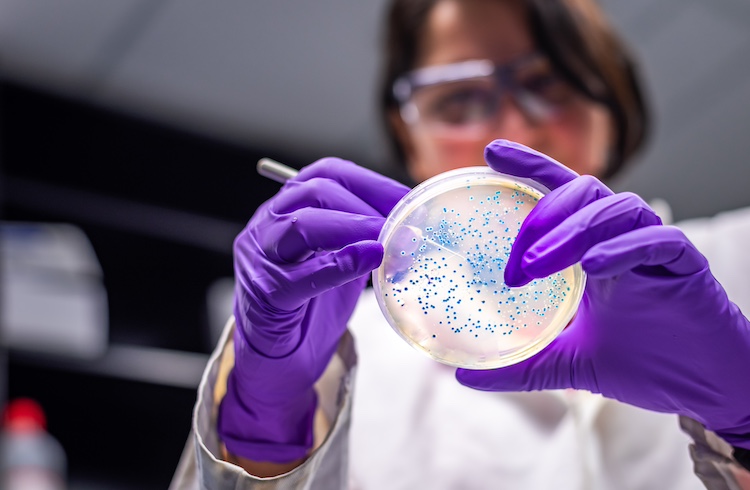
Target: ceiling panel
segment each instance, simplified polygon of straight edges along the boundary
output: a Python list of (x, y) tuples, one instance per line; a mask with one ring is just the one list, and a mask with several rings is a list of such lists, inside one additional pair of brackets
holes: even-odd
[(213, 3), (196, 0), (185, 0), (172, 3), (158, 14), (149, 27), (133, 44), (128, 53), (97, 90), (95, 99), (108, 104), (135, 106), (161, 118), (176, 118), (197, 129), (246, 141), (259, 141), (273, 145), (297, 145), (322, 151), (344, 151), (363, 156), (362, 146), (372, 140), (374, 80), (377, 70), (377, 21), (381, 10), (379, 2), (349, 2), (342, 0), (322, 0), (315, 2), (283, 1), (240, 1)]
[(56, 90), (80, 93), (98, 77), (103, 67), (110, 63), (112, 52), (121, 47), (123, 39), (132, 34), (132, 24), (150, 11), (149, 0), (70, 0), (63, 2), (52, 0), (0, 0), (0, 47), (2, 54), (0, 65), (5, 75), (50, 87)]
[(647, 47), (641, 49), (642, 62), (648, 67), (649, 83), (653, 86), (657, 107), (662, 113), (669, 112), (669, 107), (677, 100), (684, 99), (685, 95), (693, 92), (693, 87), (701, 85), (703, 79), (714, 79), (724, 71), (719, 69), (726, 60), (734, 61), (742, 58), (742, 54), (750, 44), (750, 30), (704, 5), (687, 1), (684, 7), (674, 9), (673, 14), (649, 40)]

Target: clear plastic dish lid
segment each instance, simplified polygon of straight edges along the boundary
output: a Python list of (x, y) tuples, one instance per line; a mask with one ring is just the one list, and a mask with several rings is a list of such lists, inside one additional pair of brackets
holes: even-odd
[(445, 365), (475, 369), (489, 369), (515, 364), (540, 352), (564, 329), (577, 310), (585, 285), (585, 276), (579, 264), (519, 288), (509, 288), (504, 281), (504, 270), (514, 241), (525, 218), (548, 190), (536, 182), (501, 174), (487, 167), (469, 167), (442, 173), (413, 188), (391, 211), (379, 236), (385, 250), (384, 260), (379, 268), (373, 271), (373, 285), (381, 310), (394, 330), (413, 347)]

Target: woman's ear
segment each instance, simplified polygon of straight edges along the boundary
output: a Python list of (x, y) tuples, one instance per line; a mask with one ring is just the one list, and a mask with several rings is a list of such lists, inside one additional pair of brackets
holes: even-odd
[(405, 160), (404, 164), (408, 170), (416, 159), (415, 148), (411, 133), (405, 122), (404, 122), (398, 109), (394, 108), (389, 109), (387, 114), (389, 123), (403, 151)]

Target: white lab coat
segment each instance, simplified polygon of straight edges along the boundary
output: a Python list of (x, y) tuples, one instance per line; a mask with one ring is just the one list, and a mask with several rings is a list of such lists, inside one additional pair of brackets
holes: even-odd
[[(349, 336), (344, 338), (335, 359), (318, 386), (321, 403), (320, 414), (329, 426), (317, 431), (319, 445), (307, 462), (286, 475), (269, 479), (256, 479), (235, 466), (219, 460), (220, 446), (215, 428), (216, 396), (215, 390), (223, 348), (231, 349), (231, 320), (210, 362), (200, 387), (192, 431), (171, 488), (250, 489), (466, 489), (680, 489), (739, 489), (738, 466), (731, 461), (731, 447), (693, 423), (690, 438), (680, 427), (676, 416), (649, 412), (586, 392), (568, 391), (521, 393), (486, 393), (463, 387), (454, 380), (454, 369), (435, 362), (406, 344), (385, 322), (370, 289), (362, 295), (349, 326), (356, 343), (356, 354)], [(750, 312), (750, 277), (737, 271), (750, 271), (750, 255), (744, 251), (750, 241), (750, 208), (707, 219), (685, 222), (679, 225), (709, 259), (713, 272), (742, 310)], [(695, 461), (701, 480), (693, 470)]]

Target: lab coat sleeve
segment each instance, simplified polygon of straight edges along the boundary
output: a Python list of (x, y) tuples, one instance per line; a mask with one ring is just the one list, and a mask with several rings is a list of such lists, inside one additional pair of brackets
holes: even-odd
[(216, 490), (228, 489), (267, 490), (334, 490), (348, 488), (348, 438), (350, 422), (353, 384), (356, 367), (356, 356), (352, 337), (348, 333), (342, 338), (336, 354), (316, 386), (319, 398), (319, 408), (316, 416), (315, 447), (309, 458), (304, 463), (288, 473), (273, 478), (261, 478), (250, 475), (242, 468), (222, 459), (222, 446), (216, 430), (216, 417), (219, 404), (226, 388), (226, 378), (233, 365), (232, 333), (234, 329), (234, 320), (230, 319), (215, 350), (210, 357), (199, 386), (190, 433), (169, 490), (195, 489)]
[(734, 458), (732, 446), (698, 422), (689, 417), (680, 416), (680, 426), (694, 441), (690, 446), (690, 454), (693, 461), (695, 473), (709, 490), (750, 490), (750, 471), (742, 467)]

